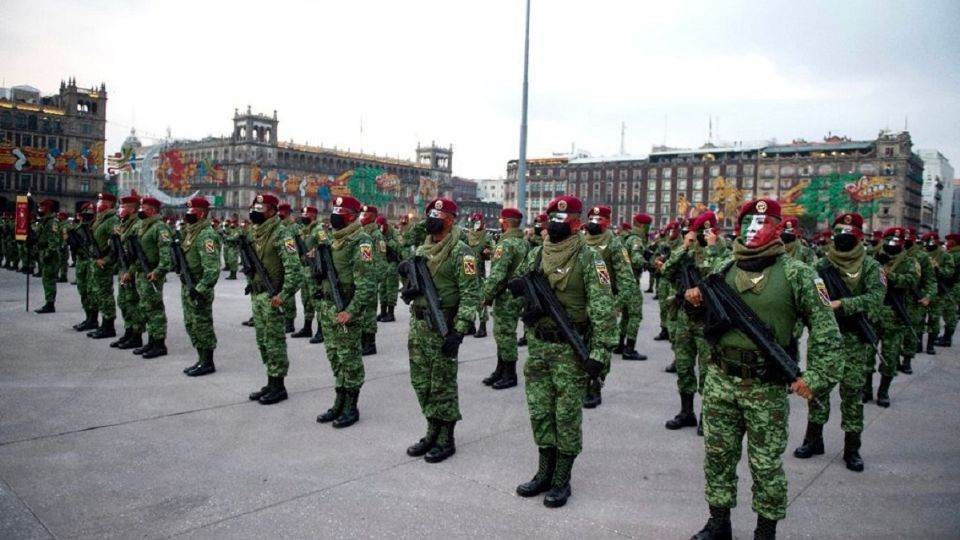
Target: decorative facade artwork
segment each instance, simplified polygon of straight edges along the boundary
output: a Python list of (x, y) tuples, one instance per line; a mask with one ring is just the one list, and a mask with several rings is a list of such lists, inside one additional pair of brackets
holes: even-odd
[(808, 181), (801, 182), (788, 192), (781, 195), (782, 211), (789, 215), (812, 215), (819, 221), (830, 221), (838, 214), (855, 211), (868, 218), (878, 211), (880, 201), (893, 201), (895, 194), (895, 183), (892, 178), (855, 174), (835, 174), (815, 176)]
[(249, 170), (251, 183), (259, 189), (287, 194), (298, 195), (302, 198), (329, 202), (332, 197), (343, 196), (354, 196), (369, 204), (377, 206), (410, 198), (403, 195), (401, 179), (396, 175), (387, 173), (379, 169), (362, 167), (345, 171), (336, 176), (317, 174), (300, 175), (287, 173), (277, 170), (265, 170), (258, 165), (252, 165)]
[(193, 184), (198, 183), (222, 185), (226, 180), (226, 172), (220, 164), (207, 159), (199, 160), (187, 159), (182, 150), (176, 149), (161, 151), (159, 157), (160, 162), (156, 170), (156, 180), (160, 189), (174, 195), (189, 193), (193, 188)]
[(58, 148), (24, 147), (18, 147), (3, 140), (0, 144), (0, 170), (10, 170), (20, 172), (94, 173), (102, 171), (104, 156), (104, 146), (102, 142), (96, 144), (81, 151), (75, 150), (62, 151)]
[(121, 148), (121, 152), (117, 152), (110, 160), (108, 167), (108, 174), (117, 174), (123, 172), (136, 172), (138, 168), (137, 165), (137, 156), (135, 150), (130, 147)]
[(719, 220), (726, 217), (735, 218), (744, 202), (745, 196), (744, 190), (738, 189), (735, 184), (731, 182), (727, 182), (723, 176), (719, 176), (711, 181), (711, 196), (707, 208), (714, 212)]

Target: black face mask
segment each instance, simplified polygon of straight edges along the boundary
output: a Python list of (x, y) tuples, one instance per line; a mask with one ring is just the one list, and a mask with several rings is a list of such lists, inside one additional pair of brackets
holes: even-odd
[(547, 228), (549, 240), (554, 243), (558, 243), (569, 237), (572, 233), (570, 224), (566, 222), (550, 222)]
[(790, 243), (795, 241), (796, 239), (796, 235), (791, 233), (789, 233), (783, 232), (785, 233), (781, 233), (781, 240), (785, 243)]
[(598, 223), (588, 223), (586, 226), (586, 231), (591, 235), (598, 235), (602, 233), (602, 226)]
[(844, 233), (840, 234), (834, 235), (833, 242), (835, 249), (842, 252), (848, 252), (855, 248), (858, 243), (855, 235)]
[(907, 249), (911, 249), (914, 245), (915, 242), (912, 240), (906, 240), (905, 243), (905, 248)]
[(330, 222), (332, 229), (339, 230), (345, 227), (347, 223), (344, 216), (340, 214), (332, 214), (330, 218)]
[(879, 241), (873, 240), (871, 240), (870, 243), (873, 247), (877, 247), (879, 245)]
[(885, 245), (883, 247), (883, 252), (892, 257), (898, 255), (903, 251), (903, 246)]
[(266, 220), (266, 215), (262, 212), (251, 211), (249, 214), (249, 218), (252, 223), (256, 225), (263, 224)]
[(94, 220), (94, 214), (83, 213), (81, 216), (82, 221), (86, 222), (90, 222)]
[(534, 227), (534, 235), (538, 237), (540, 237), (542, 233), (543, 228), (539, 226), (535, 226), (537, 227)]
[(137, 215), (139, 219), (143, 220), (148, 218), (147, 214), (146, 213), (142, 211), (138, 211)]
[(199, 221), (197, 215), (193, 214), (187, 214), (185, 218), (186, 222), (189, 224), (195, 224)]
[(312, 221), (313, 220), (309, 217), (301, 217), (301, 224), (305, 225), (309, 225)]
[(933, 252), (937, 250), (939, 246), (935, 244), (929, 244), (926, 246), (926, 250), (929, 252)]
[(437, 234), (443, 231), (444, 225), (444, 219), (435, 217), (428, 217), (425, 225), (425, 229), (428, 234)]
[(703, 232), (698, 232), (696, 238), (699, 246), (703, 247), (707, 247), (707, 242), (705, 236)]
[(881, 252), (876, 255), (876, 260), (880, 263), (884, 265), (888, 263), (889, 262), (891, 258), (890, 257), (887, 253)]

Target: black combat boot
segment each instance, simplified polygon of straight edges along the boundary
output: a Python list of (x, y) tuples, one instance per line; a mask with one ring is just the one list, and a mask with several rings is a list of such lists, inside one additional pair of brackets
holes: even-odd
[(270, 389), (270, 385), (273, 378), (268, 377), (268, 383), (257, 391), (251, 392), (248, 396), (249, 401), (259, 401), (260, 397), (264, 395)]
[(124, 334), (117, 340), (108, 344), (112, 348), (118, 348), (128, 340), (130, 339), (133, 333), (133, 328), (125, 328)]
[(376, 335), (364, 333), (362, 336), (363, 349), (362, 350), (362, 356), (374, 355), (377, 354), (376, 339)]
[(496, 366), (493, 372), (486, 378), (482, 379), (482, 383), (487, 386), (491, 386), (495, 383), (499, 381), (502, 375), (504, 367), (504, 363), (498, 355)]
[(492, 388), (499, 390), (510, 388), (517, 386), (517, 374), (516, 367), (517, 363), (516, 361), (508, 362), (504, 361), (503, 364), (503, 369), (500, 378), (492, 384)]
[(931, 355), (936, 355), (935, 346), (936, 334), (934, 333), (927, 334), (927, 339), (926, 354)]
[(116, 331), (114, 326), (115, 318), (110, 319), (104, 318), (101, 323), (100, 327), (96, 330), (87, 334), (88, 337), (95, 339), (103, 339), (105, 338), (116, 337)]
[(666, 327), (660, 326), (661, 330), (659, 334), (652, 339), (655, 341), (659, 341), (668, 340), (669, 338), (669, 333)]
[(873, 400), (872, 373), (868, 373), (865, 382), (862, 393), (862, 402), (867, 403)]
[(380, 308), (380, 312), (377, 314), (376, 319), (377, 322), (382, 322), (384, 315), (385, 315), (386, 307), (385, 305), (381, 305)]
[(331, 422), (339, 417), (343, 411), (345, 396), (345, 389), (338, 387), (335, 389), (336, 395), (334, 403), (327, 411), (317, 416), (316, 422), (320, 423), (326, 423)]
[(454, 432), (456, 421), (440, 421), (440, 425), (435, 445), (424, 455), (424, 460), (429, 463), (440, 463), (456, 453)]
[(570, 483), (572, 467), (577, 455), (558, 453), (557, 459), (551, 486), (545, 497), (543, 503), (545, 507), (556, 508), (564, 506), (571, 495)]
[(427, 418), (428, 424), (426, 435), (416, 443), (407, 448), (406, 452), (408, 456), (415, 457), (419, 457), (424, 455), (433, 448), (437, 441), (440, 423), (442, 421), (432, 418)]
[(46, 302), (43, 306), (34, 312), (38, 314), (55, 313), (56, 312), (54, 302)]
[(395, 305), (387, 305), (386, 310), (381, 322), (395, 322), (396, 320), (394, 310), (395, 312)]
[(269, 382), (267, 391), (259, 397), (259, 403), (263, 405), (271, 405), (287, 399), (288, 395), (284, 383), (284, 377), (269, 377)]
[(153, 339), (153, 347), (147, 350), (142, 353), (142, 357), (145, 359), (150, 359), (168, 355), (168, 353), (164, 338)]
[(730, 509), (710, 506), (710, 517), (705, 525), (691, 540), (732, 540), (732, 529), (730, 519)]
[(823, 425), (814, 423), (808, 420), (806, 431), (802, 445), (798, 447), (794, 450), (794, 456), (801, 459), (807, 459), (815, 455), (820, 455), (824, 454), (823, 430)]
[(214, 351), (211, 349), (206, 349), (204, 350), (198, 351), (201, 359), (200, 364), (189, 371), (185, 374), (192, 377), (202, 376), (214, 373), (216, 371), (213, 357)]
[(615, 354), (623, 354), (624, 348), (624, 346), (625, 336), (621, 335), (619, 338), (618, 345), (613, 349), (612, 353)]
[(228, 280), (235, 280), (237, 279), (236, 270), (231, 270), (229, 274), (225, 279)]
[(592, 378), (587, 381), (587, 386), (585, 395), (582, 404), (584, 408), (592, 409), (602, 404), (602, 394), (601, 396), (602, 382), (598, 379), (594, 379)]
[(696, 430), (697, 434), (699, 437), (703, 437), (704, 435), (703, 412), (702, 414), (702, 410), (699, 416), (699, 423)]
[(122, 343), (117, 346), (117, 348), (123, 350), (132, 349), (143, 346), (142, 336), (142, 332), (134, 330), (132, 330), (129, 338)]
[(241, 324), (244, 326), (250, 327), (254, 327), (255, 325), (254, 317), (251, 316), (248, 320), (242, 322)]
[(893, 379), (891, 376), (881, 376), (881, 380), (877, 392), (876, 402), (878, 406), (886, 408), (890, 406), (889, 389)]
[(72, 327), (78, 332), (91, 330), (97, 327), (98, 314), (97, 310), (86, 311), (86, 319)]
[[(913, 374), (912, 365), (912, 357), (904, 357), (901, 362), (898, 366), (898, 371), (899, 371), (905, 374)], [(930, 354), (936, 354), (935, 353), (927, 353)]]
[(674, 359), (664, 370), (665, 372), (670, 373), (675, 373), (677, 372), (676, 367), (676, 363)]
[(472, 335), (476, 333), (476, 328), (475, 321), (471, 321), (469, 326), (464, 334), (465, 335)]
[(527, 346), (528, 341), (527, 340), (526, 332), (524, 332), (524, 334), (518, 339), (517, 346), (519, 347), (523, 347)]
[(288, 334), (295, 332), (295, 322), (292, 318), (291, 320), (287, 320), (285, 323), (285, 333)]
[(955, 328), (951, 328), (945, 327), (943, 335), (935, 341), (935, 346), (946, 347), (952, 347), (952, 336), (954, 332)]
[(343, 428), (351, 426), (359, 420), (359, 411), (357, 405), (358, 402), (359, 388), (354, 389), (344, 389), (344, 397), (342, 413), (332, 422), (332, 426), (336, 428)]
[(203, 363), (204, 357), (204, 352), (199, 350), (197, 352), (197, 361), (193, 364), (183, 369), (183, 374), (188, 374), (192, 371), (199, 367)]
[(313, 337), (308, 341), (312, 344), (318, 344), (324, 342), (324, 337), (321, 325), (318, 320), (317, 330)]
[(776, 534), (777, 521), (766, 518), (762, 516), (758, 515), (756, 528), (754, 532), (754, 540), (775, 540)]
[(516, 493), (523, 497), (532, 497), (540, 494), (548, 490), (551, 486), (557, 459), (557, 449), (554, 447), (543, 447), (539, 449), (539, 462), (537, 472), (533, 478), (529, 481), (519, 485), (516, 489)]
[(132, 353), (135, 355), (142, 355), (144, 354), (154, 347), (155, 343), (155, 339), (151, 336), (149, 336), (147, 344), (134, 349), (133, 349)]
[(313, 319), (305, 319), (303, 328), (299, 331), (290, 335), (291, 338), (308, 338), (312, 337), (313, 333), (312, 329)]
[(845, 432), (843, 458), (847, 468), (852, 471), (861, 473), (864, 469), (864, 463), (862, 458), (858, 452), (861, 446), (861, 432)]
[(694, 411), (693, 405), (694, 399), (694, 394), (686, 393), (681, 393), (681, 411), (672, 419), (665, 422), (665, 427), (670, 430), (677, 430), (686, 427), (697, 427), (698, 423), (697, 417)]
[(475, 338), (482, 338), (487, 337), (486, 321), (482, 321), (479, 325), (477, 330), (474, 335)]
[(636, 340), (634, 339), (627, 339), (626, 344), (623, 350), (622, 355), (622, 360), (633, 360), (640, 361), (647, 360), (647, 356), (639, 353), (635, 350)]

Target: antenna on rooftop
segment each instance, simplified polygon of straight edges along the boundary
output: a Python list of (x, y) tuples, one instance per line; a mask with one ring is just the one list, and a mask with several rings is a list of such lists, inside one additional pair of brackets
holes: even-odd
[(626, 155), (625, 148), (625, 122), (621, 121), (621, 130), (620, 151), (620, 155), (622, 156)]

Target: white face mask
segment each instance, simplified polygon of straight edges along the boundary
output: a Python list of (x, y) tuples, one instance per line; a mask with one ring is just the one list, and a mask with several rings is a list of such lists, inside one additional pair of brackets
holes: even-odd
[(481, 230), (482, 224), (482, 222), (480, 221), (475, 221), (473, 227), (474, 231), (478, 231)]
[(745, 245), (751, 245), (767, 224), (769, 218), (767, 216), (760, 214), (752, 214), (748, 223), (743, 225), (742, 240)]

